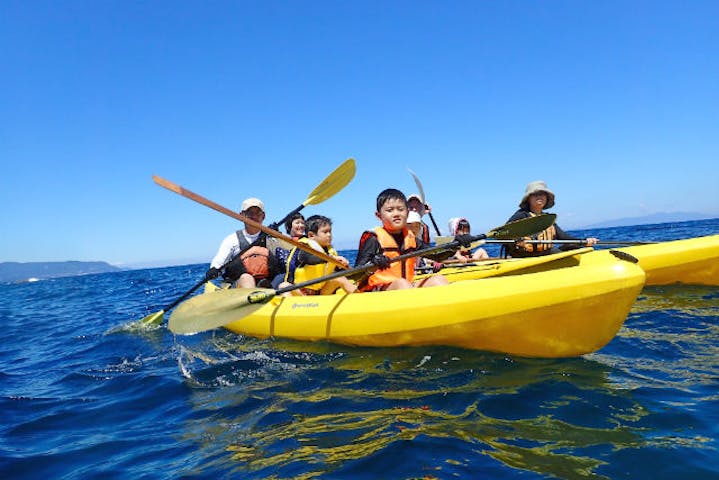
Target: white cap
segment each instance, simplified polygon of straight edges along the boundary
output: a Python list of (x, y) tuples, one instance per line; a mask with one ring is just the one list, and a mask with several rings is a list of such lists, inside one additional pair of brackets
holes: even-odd
[(408, 225), (410, 223), (421, 223), (421, 216), (415, 211), (411, 211), (408, 214), (407, 221)]
[(263, 202), (257, 198), (252, 197), (244, 200), (241, 205), (241, 212), (245, 212), (252, 207), (258, 207), (264, 214), (265, 210)]

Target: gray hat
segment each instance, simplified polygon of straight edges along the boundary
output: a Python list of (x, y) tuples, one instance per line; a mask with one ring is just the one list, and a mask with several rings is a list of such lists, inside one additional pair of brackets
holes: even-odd
[(520, 208), (529, 209), (528, 199), (531, 194), (539, 192), (545, 192), (547, 195), (547, 203), (545, 206), (546, 209), (553, 207), (555, 203), (555, 196), (553, 192), (549, 190), (545, 182), (541, 180), (537, 180), (529, 183), (526, 187), (524, 196), (519, 204)]

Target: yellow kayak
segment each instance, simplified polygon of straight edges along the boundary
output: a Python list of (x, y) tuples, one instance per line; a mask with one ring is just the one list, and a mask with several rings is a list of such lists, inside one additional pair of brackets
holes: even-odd
[(647, 285), (665, 285), (679, 283), (705, 285), (719, 285), (719, 235), (714, 235), (621, 248), (617, 250), (627, 253), (639, 259), (639, 264), (645, 271), (647, 275)]
[[(647, 276), (646, 285), (663, 285), (679, 283), (705, 285), (719, 285), (719, 235), (715, 235), (620, 248), (614, 249), (629, 254), (638, 259)], [(515, 275), (580, 265), (579, 257), (606, 251), (585, 247), (577, 249), (544, 256), (521, 258), (491, 259), (460, 266), (446, 267), (440, 271), (451, 281), (485, 278), (493, 276)]]
[[(260, 338), (280, 337), (304, 341), (326, 341), (349, 345), (385, 347), (439, 345), (483, 350), (530, 357), (572, 357), (596, 351), (608, 343), (621, 327), (644, 284), (645, 274), (637, 265), (617, 258), (607, 250), (591, 256), (578, 254), (576, 268), (559, 268), (537, 273), (456, 281), (447, 286), (379, 292), (298, 297), (275, 297), (247, 315), (225, 324), (225, 328), (237, 333)], [(194, 311), (210, 310), (234, 294), (231, 289), (205, 293), (188, 301)]]

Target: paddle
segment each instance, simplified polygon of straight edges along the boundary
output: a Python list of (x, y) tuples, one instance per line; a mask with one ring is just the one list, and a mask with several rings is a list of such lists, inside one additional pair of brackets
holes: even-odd
[[(524, 240), (524, 243), (531, 244), (555, 244), (576, 245), (587, 246), (587, 241), (583, 239), (575, 240), (561, 240), (558, 239), (554, 240)], [(593, 245), (624, 245), (628, 246), (641, 245), (647, 245), (657, 243), (655, 242), (633, 241), (621, 241), (607, 240), (605, 241), (598, 241)], [(512, 240), (487, 240), (486, 243), (503, 244), (509, 244), (516, 243)]]
[[(284, 218), (279, 224), (283, 223), (292, 215), (308, 205), (317, 205), (332, 197), (346, 186), (353, 179), (356, 169), (355, 161), (351, 158), (344, 162), (331, 173), (311, 192), (303, 203)], [(157, 176), (153, 176), (153, 180), (160, 185), (184, 196), (191, 194), (190, 198), (252, 225), (253, 224), (264, 232), (281, 239), (310, 253), (343, 268), (335, 259), (313, 249), (309, 245), (301, 243), (274, 230), (263, 226), (252, 220), (229, 210), (201, 197)], [(164, 313), (172, 309), (185, 299), (201, 286), (207, 282), (207, 278), (203, 278), (184, 294), (161, 310), (145, 317), (139, 321), (146, 324), (158, 324), (162, 322)], [(220, 267), (221, 271), (227, 264)]]
[[(421, 202), (426, 206), (426, 199), (423, 187), (421, 182), (418, 177), (413, 171), (408, 168), (409, 173), (411, 174), (414, 180), (419, 192)], [(441, 234), (430, 210), (428, 214), (438, 236)]]
[[(337, 271), (328, 275), (275, 290), (263, 288), (246, 289), (240, 288), (219, 290), (210, 294), (196, 296), (179, 306), (172, 314), (169, 321), (169, 329), (175, 333), (182, 334), (196, 333), (214, 329), (245, 317), (260, 308), (274, 297), (291, 291), (334, 279), (343, 276), (350, 276), (376, 269), (376, 265), (370, 263), (344, 271)], [(470, 236), (470, 242), (488, 238), (508, 239), (524, 237), (544, 230), (554, 223), (556, 216), (552, 213), (518, 220), (494, 229), (485, 234)], [(425, 256), (445, 250), (458, 248), (461, 244), (456, 240), (445, 244), (419, 250), (401, 255), (392, 259), (391, 262), (396, 262), (419, 256)]]
[[(239, 213), (233, 211), (161, 177), (153, 174), (153, 181), (159, 185), (180, 195), (202, 204), (231, 217), (241, 221), (258, 229), (266, 234), (283, 241), (320, 258), (324, 261), (344, 269), (344, 266), (333, 257), (314, 249), (310, 245), (298, 241)], [(349, 165), (351, 169), (351, 175), (342, 172), (342, 178), (345, 183), (338, 188), (338, 182), (323, 182), (329, 189), (333, 190), (331, 195), (320, 195), (316, 194), (312, 195), (301, 206), (320, 203), (336, 193), (353, 178), (355, 170), (354, 159), (349, 159), (329, 176), (332, 176), (342, 169), (346, 169), (345, 165)], [(293, 212), (300, 211), (300, 207)]]
[[(575, 245), (586, 246), (587, 242), (586, 239), (567, 240), (561, 240), (557, 239), (553, 240), (537, 240), (529, 239), (524, 241), (524, 243), (531, 244), (556, 244)], [(653, 244), (657, 242), (632, 241), (608, 240), (595, 242), (595, 245), (623, 245), (628, 246)], [(511, 244), (515, 243), (515, 240), (507, 239), (487, 239), (480, 243), (493, 244)], [(439, 236), (434, 239), (437, 244), (443, 244), (452, 241), (455, 237), (445, 236)], [(481, 245), (481, 244), (471, 245), (471, 250)]]

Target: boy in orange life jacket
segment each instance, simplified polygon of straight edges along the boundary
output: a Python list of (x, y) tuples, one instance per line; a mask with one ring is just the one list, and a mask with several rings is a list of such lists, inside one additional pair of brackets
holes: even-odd
[(394, 262), (390, 263), (390, 259), (397, 257), (402, 254), (422, 249), (428, 246), (421, 239), (416, 237), (407, 227), (408, 208), (406, 198), (402, 192), (396, 189), (387, 189), (378, 194), (375, 214), (382, 223), (382, 227), (377, 227), (372, 231), (365, 231), (360, 240), (356, 262), (356, 266), (372, 263), (379, 268), (360, 284), (360, 291), (375, 291), (401, 289), (416, 287), (428, 287), (448, 284), (447, 278), (440, 274), (432, 275), (419, 282), (414, 282), (414, 272), (417, 258), (413, 257), (400, 262)]
[[(555, 195), (547, 186), (544, 181), (539, 180), (531, 182), (526, 186), (524, 195), (519, 205), (519, 209), (510, 217), (507, 223), (525, 218), (543, 214), (545, 209), (551, 208), (555, 202)], [(553, 244), (549, 243), (541, 243), (531, 244), (520, 240), (516, 244), (507, 247), (507, 253), (513, 257), (525, 257), (545, 255), (552, 253)], [(558, 225), (554, 224), (547, 229), (531, 237), (536, 240), (581, 240), (564, 232)], [(598, 239), (593, 237), (584, 238), (587, 246), (592, 246), (597, 243)], [(581, 245), (569, 245), (559, 248), (565, 250), (577, 248)]]
[[(257, 286), (264, 286), (269, 287), (273, 277), (281, 273), (279, 263), (273, 253), (275, 246), (274, 239), (269, 239), (257, 228), (245, 223), (245, 228), (228, 235), (221, 244), (216, 255), (211, 262), (211, 266), (206, 275), (207, 279), (215, 278), (220, 275), (219, 268), (226, 265), (223, 275), (225, 281), (232, 283), (241, 288), (253, 288)], [(247, 198), (242, 203), (240, 213), (255, 222), (262, 223), (265, 218), (264, 203), (256, 198)], [(250, 247), (246, 252), (239, 256), (239, 252)]]
[[(294, 247), (291, 252), (287, 262), (287, 270), (284, 282), (280, 284), (279, 288), (289, 287), (293, 283), (301, 283), (327, 275), (335, 271), (337, 268), (317, 256)], [(344, 257), (339, 255), (332, 246), (332, 222), (328, 217), (320, 215), (313, 215), (306, 220), (307, 237), (299, 238), (299, 242), (305, 243), (315, 249), (333, 257), (346, 267), (350, 266), (348, 260)], [(333, 294), (338, 288), (342, 288), (345, 292), (352, 293), (356, 291), (357, 287), (345, 277), (339, 277), (326, 282), (318, 283), (301, 289), (293, 290), (292, 295), (304, 295)]]

